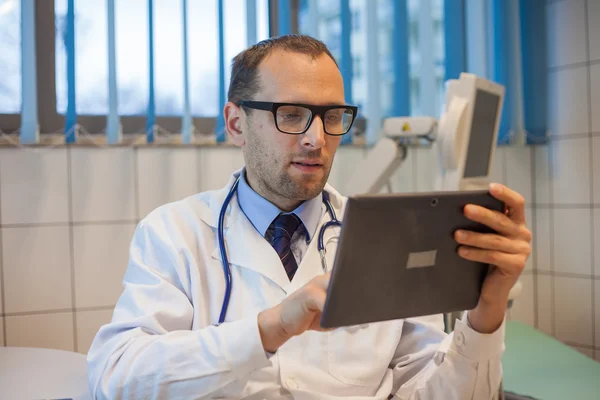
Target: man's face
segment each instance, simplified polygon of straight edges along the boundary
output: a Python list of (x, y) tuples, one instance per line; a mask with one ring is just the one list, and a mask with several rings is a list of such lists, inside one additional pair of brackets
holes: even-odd
[[(271, 201), (298, 203), (315, 197), (321, 193), (327, 181), (335, 153), (342, 138), (325, 134), (321, 117), (316, 115), (306, 133), (297, 135), (286, 134), (277, 130), (271, 111), (253, 110), (249, 116), (242, 115), (241, 128), (245, 142), (242, 146), (246, 165), (248, 181), (258, 193)], [(283, 51), (275, 51), (259, 65), (259, 73), (261, 88), (252, 100), (259, 101), (297, 103), (313, 105), (344, 105), (343, 81), (340, 72), (331, 58), (324, 54), (315, 59), (302, 54)]]

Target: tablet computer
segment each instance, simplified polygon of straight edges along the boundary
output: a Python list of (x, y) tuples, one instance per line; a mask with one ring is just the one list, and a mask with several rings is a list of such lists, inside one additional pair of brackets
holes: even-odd
[(350, 197), (345, 210), (339, 243), (336, 252), (321, 323), (323, 327), (330, 328), (472, 309), (477, 305), (483, 281), (488, 271), (488, 265), (463, 259), (456, 253), (459, 245), (454, 238), (454, 231), (462, 229), (485, 233), (493, 233), (492, 229), (464, 217), (464, 207), (469, 203), (504, 213), (505, 205), (490, 195), (488, 191), (463, 191), (431, 193), (375, 195), (365, 195)]

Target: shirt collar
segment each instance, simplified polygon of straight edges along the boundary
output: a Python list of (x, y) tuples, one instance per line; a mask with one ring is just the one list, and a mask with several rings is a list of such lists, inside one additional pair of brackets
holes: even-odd
[[(254, 191), (249, 185), (245, 177), (245, 168), (241, 171), (237, 194), (238, 202), (243, 212), (260, 234), (264, 236), (272, 221), (282, 212), (278, 207), (274, 205)], [(307, 240), (310, 241), (315, 233), (321, 218), (322, 210), (322, 193), (314, 198), (303, 202), (292, 213), (296, 214), (302, 222), (308, 235)]]

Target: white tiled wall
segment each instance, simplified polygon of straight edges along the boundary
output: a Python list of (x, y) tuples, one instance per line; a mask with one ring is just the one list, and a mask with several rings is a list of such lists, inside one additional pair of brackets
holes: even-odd
[[(595, 280), (594, 283), (594, 308), (596, 313), (600, 312), (600, 280)], [(596, 347), (600, 342), (600, 318), (595, 318), (595, 341)]]
[(534, 276), (537, 289), (536, 323), (540, 330), (554, 335), (588, 356), (597, 356), (600, 349), (600, 312), (598, 276), (600, 268), (600, 209), (596, 208), (600, 203), (600, 53), (600, 2), (593, 0), (563, 0), (547, 3), (548, 73), (548, 111), (551, 140), (549, 145), (536, 147), (534, 151), (534, 167), (536, 272)]
[(554, 317), (552, 297), (553, 289), (553, 277), (545, 275), (537, 275), (537, 323), (536, 327), (541, 331), (549, 335), (554, 335)]
[(106, 221), (132, 221), (136, 219), (134, 191), (136, 186), (134, 183), (134, 151), (130, 148), (98, 149), (79, 149), (70, 153), (70, 163), (72, 194), (72, 221), (77, 222)]
[(10, 314), (43, 310), (52, 310), (71, 309), (72, 305), (71, 286), (71, 272), (69, 230), (67, 226), (48, 227), (44, 226), (21, 227), (3, 228), (2, 237), (4, 280), (5, 312)]
[(9, 316), (5, 317), (6, 331), (6, 345), (17, 347), (33, 347), (50, 348), (73, 351), (74, 347), (73, 313), (69, 312), (62, 313), (52, 313), (29, 315)]
[(593, 346), (593, 337), (592, 300), (592, 280), (583, 278), (575, 278), (556, 276), (554, 277), (555, 293), (554, 299), (555, 321), (555, 332), (558, 339), (575, 344), (581, 344), (589, 346)]
[[(241, 151), (233, 147), (213, 148), (160, 147), (156, 148), (75, 148), (36, 150), (2, 149), (0, 174), (11, 170), (10, 179), (0, 181), (0, 189), (5, 196), (13, 196), (8, 203), (18, 209), (19, 199), (14, 193), (19, 193), (23, 206), (33, 210), (39, 206), (45, 210), (44, 218), (32, 220), (26, 212), (9, 217), (10, 224), (4, 224), (5, 213), (0, 214), (4, 280), (5, 316), (0, 321), (6, 325), (6, 338), (0, 338), (0, 343), (17, 346), (38, 346), (87, 351), (99, 327), (110, 320), (113, 308), (122, 290), (122, 279), (127, 265), (129, 244), (138, 220), (159, 205), (205, 190), (220, 188), (226, 184), (232, 172), (244, 165)], [(405, 163), (393, 177), (392, 186), (395, 191), (431, 191), (435, 168), (435, 157), (431, 148), (412, 148)], [(501, 182), (513, 182), (527, 197), (531, 196), (531, 174), (523, 174), (521, 167), (527, 170), (531, 164), (531, 148), (500, 148), (494, 167), (501, 173), (494, 172)], [(338, 153), (328, 182), (343, 193), (354, 170), (367, 153), (361, 147), (344, 147)], [(530, 265), (524, 279), (527, 289), (522, 301), (515, 306), (514, 318), (533, 323), (534, 306)], [(44, 163), (43, 168), (32, 168), (28, 163), (40, 155)], [(21, 183), (24, 178), (29, 182), (25, 192)], [(506, 167), (507, 159), (517, 167)], [(528, 218), (533, 220), (532, 210), (528, 208)], [(34, 202), (27, 201), (28, 196), (38, 199)], [(46, 178), (56, 184), (48, 185)]]
[(535, 314), (534, 307), (535, 309), (534, 293), (535, 295), (534, 286), (534, 276), (531, 274), (524, 274), (520, 280), (523, 285), (522, 293), (514, 302), (513, 306), (510, 311), (510, 319), (517, 320), (533, 326), (535, 325)]
[(534, 237), (533, 248), (535, 249), (535, 253), (537, 264), (537, 271), (552, 271), (552, 239), (551, 235), (552, 231), (551, 226), (551, 220), (550, 215), (553, 210), (542, 208), (537, 208), (535, 211), (535, 223), (530, 225), (533, 229)]
[(533, 161), (534, 174), (533, 178), (535, 183), (534, 194), (536, 204), (547, 204), (551, 203), (551, 199), (550, 164), (549, 160), (550, 156), (549, 146), (535, 146), (533, 152), (534, 163)]
[[(515, 147), (517, 148), (504, 149), (506, 177), (506, 185), (520, 193), (525, 198), (527, 202), (531, 202), (533, 199), (532, 184), (532, 178), (531, 173), (532, 169), (531, 160), (531, 147)], [(522, 172), (526, 170), (526, 174)]]
[(3, 217), (2, 221), (3, 225), (18, 224), (34, 224), (64, 222), (68, 220), (68, 205), (65, 199), (67, 191), (67, 158), (65, 149), (39, 149), (21, 153), (8, 149), (0, 149), (0, 211)]
[(575, 273), (590, 277), (592, 269), (591, 257), (592, 253), (591, 234), (591, 214), (589, 209), (554, 209), (552, 212), (554, 222), (553, 251), (554, 260), (553, 268), (554, 272)]
[(135, 224), (84, 225), (73, 227), (73, 240), (75, 275), (74, 283), (75, 291), (75, 303), (78, 308), (87, 307), (114, 306), (122, 290), (121, 281), (127, 266), (129, 245), (135, 228)]
[(552, 194), (554, 203), (559, 204), (590, 204), (590, 176), (591, 172), (590, 163), (590, 138), (584, 138), (557, 140), (551, 143), (550, 173), (552, 178), (552, 185), (553, 189)]
[(600, 21), (600, 2), (593, 0), (588, 0), (587, 4), (588, 22), (590, 49), (590, 60), (600, 60), (600, 24), (597, 22)]
[(575, 67), (551, 71), (548, 76), (548, 105), (549, 109), (560, 109), (566, 111), (559, 113), (549, 113), (549, 127), (551, 135), (571, 135), (584, 133), (588, 133), (588, 103), (587, 90), (588, 84), (587, 80), (588, 66), (582, 67)]
[(585, 18), (585, 0), (574, 0), (570, 1), (560, 1), (548, 5), (546, 10), (547, 14), (547, 25), (553, 28), (548, 30), (548, 41), (554, 45), (548, 46), (548, 65), (554, 67), (582, 62), (587, 60), (586, 53), (585, 39), (586, 39), (585, 25), (581, 23)]
[[(600, 63), (590, 66), (590, 75), (592, 110), (598, 110), (600, 107)], [(596, 112), (592, 112), (592, 132), (596, 133), (600, 133), (600, 113)], [(597, 39), (597, 43), (598, 43), (600, 47), (600, 39)], [(600, 30), (599, 25), (594, 29)], [(600, 56), (596, 59), (600, 60)]]
[(238, 148), (232, 147), (223, 147), (221, 148), (203, 148), (199, 149), (198, 158), (198, 168), (200, 175), (200, 179), (199, 186), (201, 190), (214, 190), (222, 187), (227, 183), (231, 176), (231, 172), (240, 169), (244, 164), (242, 152)]
[(111, 321), (112, 315), (112, 310), (107, 309), (105, 310), (77, 311), (76, 314), (77, 336), (77, 348), (79, 352), (87, 353), (91, 345), (96, 334), (102, 325), (103, 325)]
[(186, 148), (175, 151), (167, 148), (136, 150), (139, 199), (139, 211), (138, 218), (142, 218), (158, 206), (187, 197), (198, 192), (200, 185), (200, 177), (201, 171), (199, 167), (198, 151), (194, 148)]

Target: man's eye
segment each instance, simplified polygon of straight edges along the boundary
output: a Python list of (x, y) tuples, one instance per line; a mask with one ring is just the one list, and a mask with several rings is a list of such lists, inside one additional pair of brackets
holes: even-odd
[(286, 120), (292, 120), (300, 118), (300, 116), (299, 114), (295, 114), (287, 113), (289, 114), (285, 114), (281, 117)]

